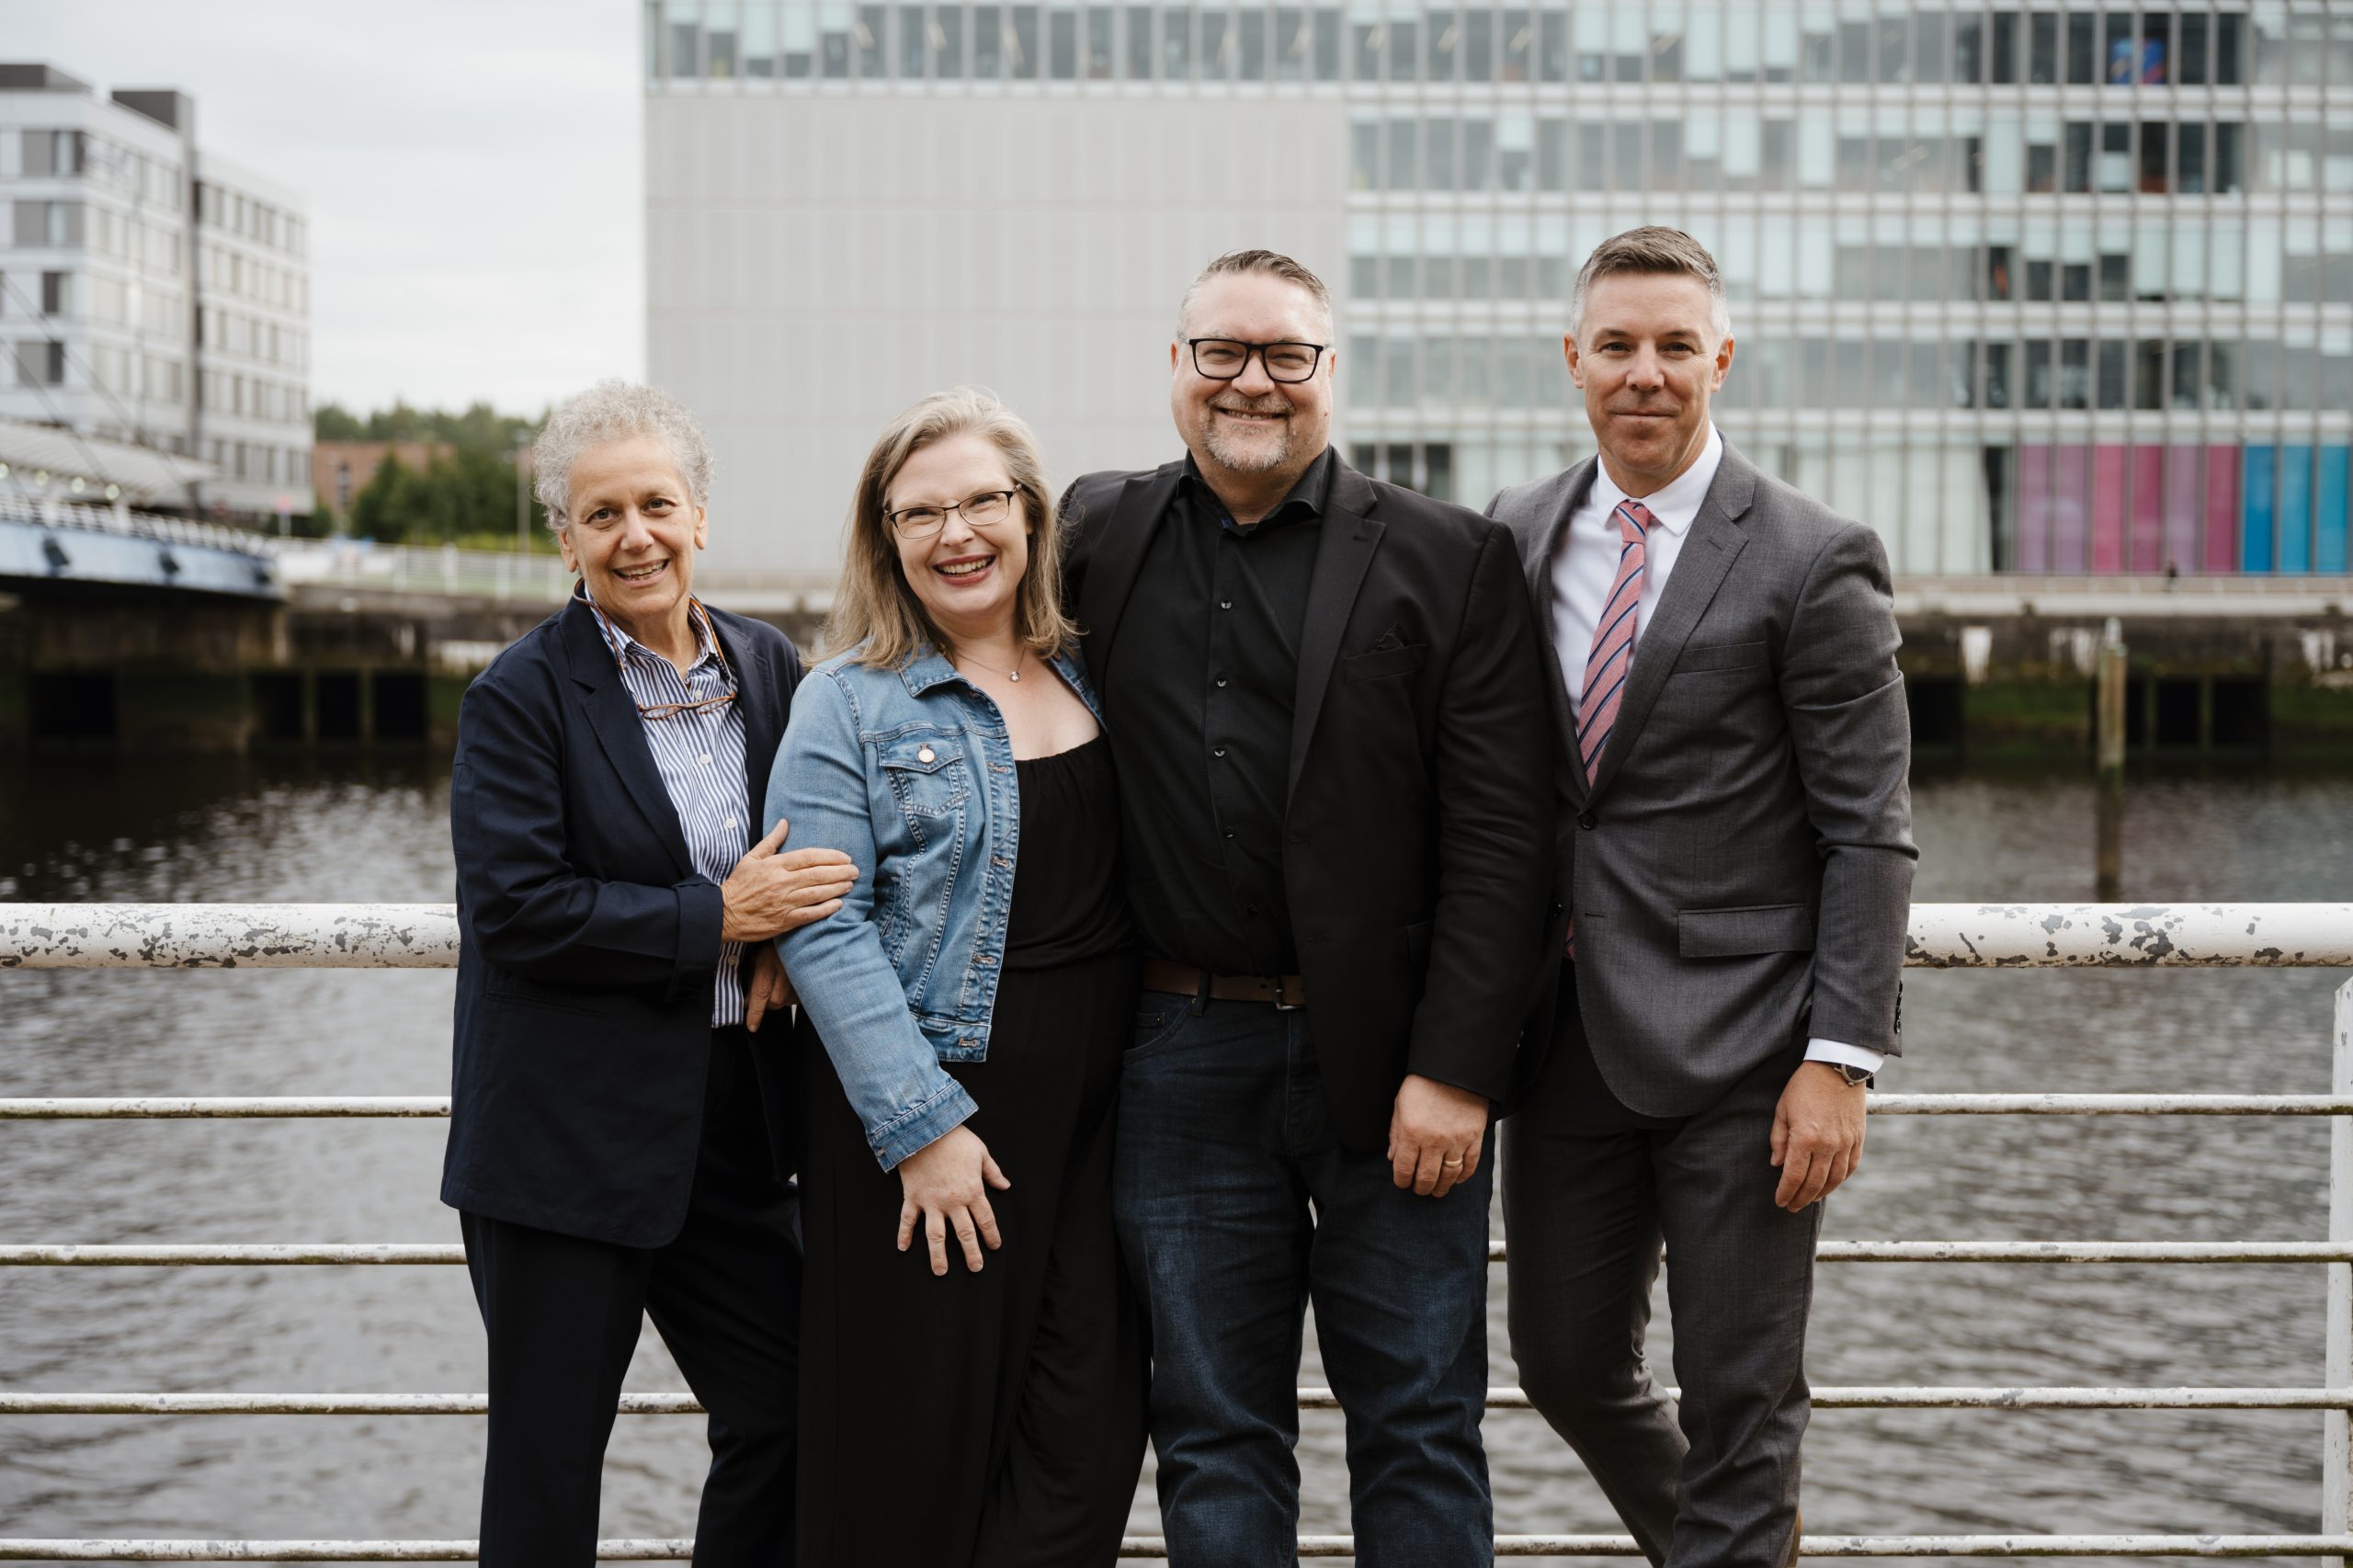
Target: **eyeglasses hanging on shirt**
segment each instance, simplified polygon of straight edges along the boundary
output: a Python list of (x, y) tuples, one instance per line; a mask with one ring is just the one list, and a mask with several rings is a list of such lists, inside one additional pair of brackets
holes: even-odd
[[(642, 721), (664, 721), (681, 715), (722, 710), (737, 699), (740, 687), (707, 613), (698, 598), (688, 596), (688, 612), (699, 643), (708, 643), (726, 682), (726, 689), (716, 696), (686, 701), (648, 704), (634, 701), (634, 687), (631, 687), (633, 703)], [(582, 585), (578, 596), (595, 613), (608, 646), (628, 687), (625, 645), (627, 635), (607, 617)]]

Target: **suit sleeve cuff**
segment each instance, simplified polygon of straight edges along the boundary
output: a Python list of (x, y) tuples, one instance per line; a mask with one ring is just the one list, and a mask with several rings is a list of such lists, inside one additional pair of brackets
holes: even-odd
[(1805, 1060), (1858, 1067), (1874, 1074), (1880, 1072), (1886, 1059), (1884, 1052), (1825, 1039), (1813, 1038), (1808, 1040)]
[(713, 971), (722, 959), (724, 909), (722, 893), (718, 884), (703, 878), (694, 878), (675, 886), (678, 900), (678, 946), (675, 963), (681, 978)]

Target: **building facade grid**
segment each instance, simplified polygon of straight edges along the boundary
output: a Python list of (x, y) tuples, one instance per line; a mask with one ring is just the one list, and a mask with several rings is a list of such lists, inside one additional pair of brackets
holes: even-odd
[(199, 150), (188, 129), (195, 107), (179, 93), (135, 91), (103, 98), (85, 84), (44, 65), (0, 65), (0, 414), (194, 457), (218, 470), (192, 496), (155, 496), (153, 502), (255, 518), (311, 508), (307, 224), (299, 201), (264, 179)]
[(643, 40), (649, 94), (1015, 98), (1199, 97), (1206, 114), (1247, 114), (1250, 99), (1323, 100), (1347, 121), (1347, 277), (1339, 278), (1344, 442), (1360, 467), (1469, 504), (1591, 449), (1559, 351), (1571, 279), (1600, 238), (1643, 222), (1688, 227), (1723, 262), (1739, 350), (1719, 422), (1762, 463), (1882, 530), (1902, 571), (2344, 573), (2353, 425), (2353, 5), (2097, 5), (1691, 3), (1461, 4), (856, 5), (825, 0), (648, 0)]

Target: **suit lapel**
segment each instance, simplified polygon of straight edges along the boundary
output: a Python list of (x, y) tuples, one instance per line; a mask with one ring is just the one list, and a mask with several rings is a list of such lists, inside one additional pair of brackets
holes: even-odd
[(575, 599), (566, 611), (563, 641), (572, 677), (580, 687), (581, 706), (608, 759), (627, 791), (676, 864), (682, 879), (696, 874), (677, 815), (654, 761), (636, 705), (586, 602)]
[(1098, 693), (1102, 690), (1120, 619), (1151, 542), (1167, 511), (1182, 472), (1181, 462), (1127, 479), (1097, 540), (1078, 608), (1088, 674)]
[(1524, 562), (1538, 631), (1548, 652), (1546, 666), (1559, 744), (1554, 748), (1560, 783), (1573, 800), (1582, 802), (1587, 792), (1587, 780), (1576, 759), (1575, 707), (1569, 694), (1559, 650), (1554, 644), (1555, 608), (1552, 569), (1574, 512), (1590, 490), (1597, 459), (1588, 459), (1564, 472), (1550, 514), (1534, 534), (1530, 553)]
[(1333, 676), (1345, 628), (1386, 525), (1369, 515), (1377, 499), (1370, 484), (1335, 455), (1328, 508), (1321, 525), (1299, 649), (1286, 802), (1296, 790), (1329, 682)]
[[(711, 623), (722, 652), (737, 676), (738, 697), (736, 707), (745, 725), (745, 769), (749, 805), (756, 818), (763, 810), (767, 783), (783, 728), (784, 700), (779, 676), (765, 652), (751, 644), (714, 615)], [(762, 824), (750, 836), (756, 841), (772, 824)]]
[(1620, 711), (1592, 783), (1591, 795), (1597, 799), (1606, 791), (1631, 746), (1688, 641), (1747, 541), (1738, 518), (1746, 512), (1754, 488), (1754, 471), (1726, 443), (1715, 479), (1681, 547), (1649, 626), (1640, 633)]

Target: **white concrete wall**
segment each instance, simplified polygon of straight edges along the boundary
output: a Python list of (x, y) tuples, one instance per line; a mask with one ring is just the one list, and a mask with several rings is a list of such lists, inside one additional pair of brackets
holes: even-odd
[(1269, 103), (907, 96), (648, 97), (648, 374), (702, 415), (717, 452), (710, 565), (827, 570), (837, 563), (843, 515), (860, 464), (881, 424), (916, 396), (962, 381), (990, 386), (1038, 429), (1056, 483), (1094, 468), (1154, 466), (1181, 451), (1167, 413), (1167, 350), (1183, 287), (1207, 258), (1238, 245), (1266, 245), (1298, 256), (1340, 291), (1346, 284), (1347, 116), (1339, 100)]

